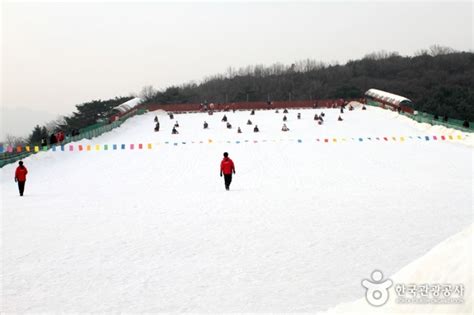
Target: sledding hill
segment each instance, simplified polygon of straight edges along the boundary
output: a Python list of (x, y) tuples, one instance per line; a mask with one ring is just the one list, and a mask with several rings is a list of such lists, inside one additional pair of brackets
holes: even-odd
[[(73, 150), (39, 153), (24, 160), (29, 172), (25, 197), (19, 197), (13, 179), (14, 165), (1, 168), (2, 202), (2, 224), (3, 304), (0, 309), (6, 312), (155, 312), (163, 311), (214, 312), (316, 312), (360, 298), (365, 294), (359, 282), (377, 268), (390, 276), (446, 238), (460, 231), (472, 222), (471, 167), (472, 149), (460, 143), (456, 134), (432, 134), (416, 129), (392, 112), (369, 107), (366, 112), (358, 108), (342, 115), (344, 121), (338, 123), (339, 110), (326, 109), (325, 124), (317, 126), (312, 117), (322, 110), (301, 110), (302, 120), (297, 120), (297, 110), (287, 114), (290, 133), (281, 132), (283, 112), (266, 111), (225, 113), (234, 128), (229, 130), (221, 120), (223, 114), (178, 114), (172, 120), (164, 113), (159, 116), (161, 132), (153, 132), (155, 112), (130, 119), (119, 128), (96, 139), (73, 144)], [(223, 180), (219, 176), (219, 165), (223, 151), (228, 151), (237, 171), (229, 192), (224, 190)], [(246, 123), (249, 118), (262, 131), (256, 135)], [(179, 122), (179, 135), (170, 135), (175, 121)], [(202, 130), (203, 121), (209, 122), (210, 129)], [(235, 132), (238, 125), (243, 129), (242, 135)]]

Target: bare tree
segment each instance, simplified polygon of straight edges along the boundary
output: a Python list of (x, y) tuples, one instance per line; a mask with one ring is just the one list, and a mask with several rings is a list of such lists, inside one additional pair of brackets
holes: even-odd
[(444, 55), (456, 52), (454, 49), (446, 46), (443, 46), (435, 44), (435, 45), (430, 46), (429, 51), (430, 51), (430, 55), (433, 56)]
[(67, 124), (64, 116), (57, 116), (59, 117), (45, 124), (48, 134), (51, 134), (55, 132), (59, 129), (60, 129)]
[(415, 51), (414, 55), (417, 56), (427, 56), (429, 55), (429, 51), (426, 49), (422, 49)]
[(147, 102), (150, 101), (154, 99), (157, 93), (157, 91), (150, 85), (146, 86), (144, 86), (139, 94), (141, 99), (145, 101), (143, 102)]
[(230, 79), (235, 77), (236, 76), (236, 72), (234, 68), (231, 66), (229, 66), (226, 71), (226, 77)]
[(388, 58), (400, 56), (398, 52), (388, 52), (384, 50), (382, 50), (380, 51), (371, 53), (364, 56), (364, 59), (379, 60), (388, 59)]
[(14, 147), (21, 146), (25, 143), (25, 140), (21, 137), (17, 137), (10, 134), (7, 134), (5, 138), (5, 142), (4, 143), (8, 146)]

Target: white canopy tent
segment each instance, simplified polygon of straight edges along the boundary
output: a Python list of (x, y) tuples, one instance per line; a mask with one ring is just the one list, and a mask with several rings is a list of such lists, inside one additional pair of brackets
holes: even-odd
[(137, 97), (136, 97), (113, 108), (119, 111), (120, 113), (124, 113), (130, 110), (141, 103), (142, 103), (143, 100), (141, 98)]
[(403, 103), (407, 105), (412, 104), (412, 102), (410, 99), (394, 94), (380, 90), (376, 89), (369, 89), (365, 94), (365, 95), (385, 102), (391, 104), (398, 106)]

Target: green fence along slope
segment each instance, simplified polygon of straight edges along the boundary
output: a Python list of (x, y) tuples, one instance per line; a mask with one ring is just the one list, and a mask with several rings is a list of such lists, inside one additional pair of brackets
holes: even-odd
[(80, 134), (76, 136), (72, 137), (66, 137), (64, 141), (59, 144), (52, 146), (50, 145), (42, 147), (38, 145), (36, 145), (40, 147), (38, 152), (34, 152), (34, 145), (31, 145), (30, 152), (26, 152), (24, 147), (22, 147), (22, 152), (17, 152), (17, 148), (13, 148), (13, 152), (5, 152), (6, 148), (4, 145), (4, 152), (0, 154), (0, 168), (8, 164), (13, 163), (17, 161), (25, 158), (33, 154), (37, 154), (43, 151), (48, 151), (54, 146), (58, 148), (71, 142), (76, 142), (85, 139), (91, 139), (97, 137), (118, 127), (129, 118), (138, 115), (145, 113), (145, 109), (139, 109), (125, 115), (121, 117), (117, 120), (111, 123), (104, 122), (95, 124), (84, 128), (80, 129)]

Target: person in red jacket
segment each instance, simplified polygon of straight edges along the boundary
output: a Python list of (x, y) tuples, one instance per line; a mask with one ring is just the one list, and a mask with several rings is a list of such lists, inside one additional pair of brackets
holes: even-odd
[(220, 174), (221, 178), (224, 174), (225, 188), (228, 191), (232, 180), (232, 174), (235, 174), (235, 169), (233, 161), (228, 157), (228, 153), (224, 151), (224, 157), (221, 163), (220, 172)]
[(23, 166), (23, 162), (21, 161), (19, 161), (19, 165), (16, 170), (15, 173), (15, 182), (18, 182), (18, 184), (20, 196), (23, 196), (26, 179), (26, 176), (28, 172), (26, 168), (26, 167)]

